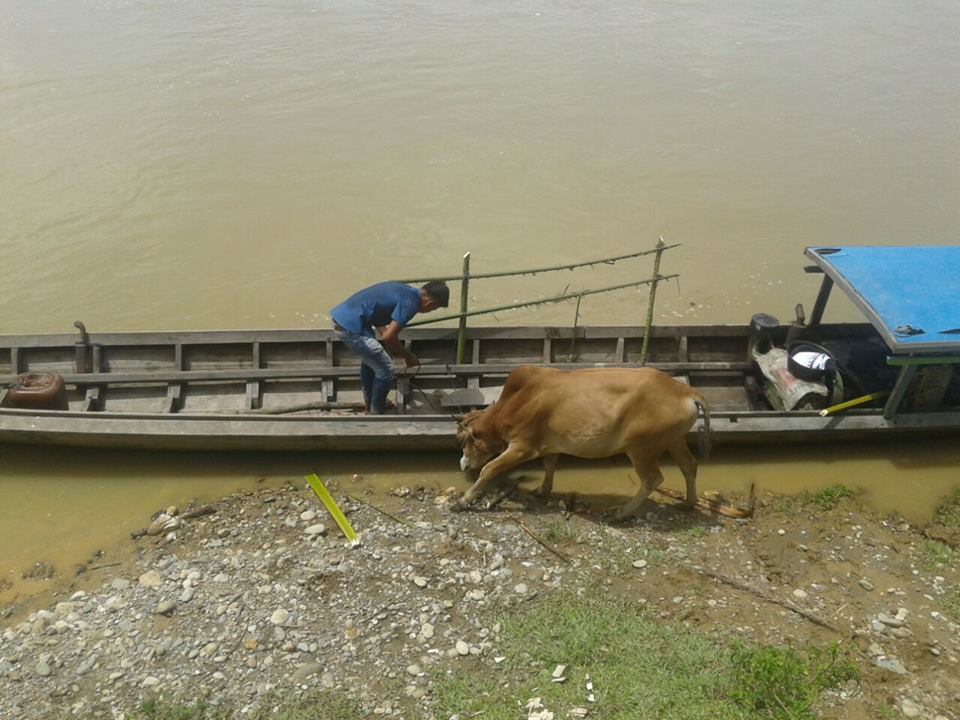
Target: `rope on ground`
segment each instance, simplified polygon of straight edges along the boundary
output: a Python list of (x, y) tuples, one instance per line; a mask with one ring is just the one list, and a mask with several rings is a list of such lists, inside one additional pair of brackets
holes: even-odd
[(343, 493), (352, 501), (357, 502), (371, 508), (381, 514), (402, 525), (408, 526), (410, 524), (399, 518), (371, 503), (349, 493)]
[(570, 557), (549, 545), (532, 531), (521, 521), (508, 511), (504, 511), (507, 517), (517, 524), (521, 529), (539, 544), (565, 562), (570, 563)]
[(687, 566), (688, 570), (721, 582), (737, 589), (754, 595), (767, 602), (781, 606), (801, 616), (814, 624), (838, 634), (842, 634), (839, 629), (812, 613), (801, 608), (792, 602), (774, 597), (759, 589), (737, 580), (708, 570)]

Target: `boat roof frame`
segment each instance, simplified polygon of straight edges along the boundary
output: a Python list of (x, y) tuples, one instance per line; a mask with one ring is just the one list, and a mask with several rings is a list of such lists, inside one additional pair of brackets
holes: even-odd
[[(960, 245), (940, 246), (817, 246), (805, 248), (804, 254), (826, 275), (814, 310), (814, 323), (819, 323), (832, 284), (838, 285), (879, 333), (898, 360), (897, 364), (909, 364), (910, 360), (903, 356), (941, 354), (960, 359)], [(898, 274), (920, 269), (933, 277), (919, 289), (920, 294), (905, 294), (902, 308), (891, 305), (897, 296), (893, 288), (903, 289), (903, 283)], [(923, 331), (920, 325), (937, 326), (952, 323), (957, 326), (929, 332)], [(897, 331), (902, 325), (919, 330), (915, 335), (906, 335)]]

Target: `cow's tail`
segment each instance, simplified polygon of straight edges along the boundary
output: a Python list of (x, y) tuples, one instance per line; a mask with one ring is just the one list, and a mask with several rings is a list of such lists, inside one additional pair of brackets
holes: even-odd
[(701, 393), (691, 389), (693, 401), (703, 416), (703, 425), (698, 439), (701, 458), (705, 460), (709, 458), (712, 448), (712, 435), (710, 425), (710, 417), (709, 404)]

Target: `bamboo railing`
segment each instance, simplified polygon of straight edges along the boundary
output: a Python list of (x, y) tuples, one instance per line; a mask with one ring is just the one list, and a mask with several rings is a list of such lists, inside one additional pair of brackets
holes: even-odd
[[(645, 365), (648, 349), (648, 343), (653, 321), (653, 310), (657, 286), (662, 281), (677, 278), (678, 274), (660, 275), (660, 266), (663, 253), (679, 244), (666, 245), (661, 235), (656, 246), (652, 249), (610, 257), (567, 264), (509, 271), (471, 274), (470, 269), (471, 252), (464, 253), (461, 274), (441, 277), (403, 279), (398, 282), (410, 284), (422, 283), (432, 280), (460, 282), (460, 309), (458, 313), (410, 322), (409, 326), (423, 325), (458, 319), (456, 351), (456, 362), (462, 365), (465, 355), (467, 318), (482, 315), (573, 300), (578, 301), (574, 325), (578, 323), (580, 303), (583, 297), (646, 285), (650, 286), (646, 318), (646, 326), (641, 353), (641, 363)], [(653, 277), (621, 284), (572, 292), (505, 305), (475, 310), (469, 310), (469, 285), (471, 281), (494, 278), (525, 276), (602, 265), (611, 265), (624, 260), (654, 255)], [(572, 339), (571, 346), (571, 356), (574, 348)]]

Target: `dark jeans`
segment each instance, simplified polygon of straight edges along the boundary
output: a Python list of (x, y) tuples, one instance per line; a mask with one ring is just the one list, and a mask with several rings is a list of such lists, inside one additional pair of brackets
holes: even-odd
[(372, 414), (383, 414), (387, 396), (391, 387), (394, 375), (392, 359), (379, 342), (373, 337), (337, 330), (336, 337), (348, 347), (361, 361), (361, 383), (364, 401)]

